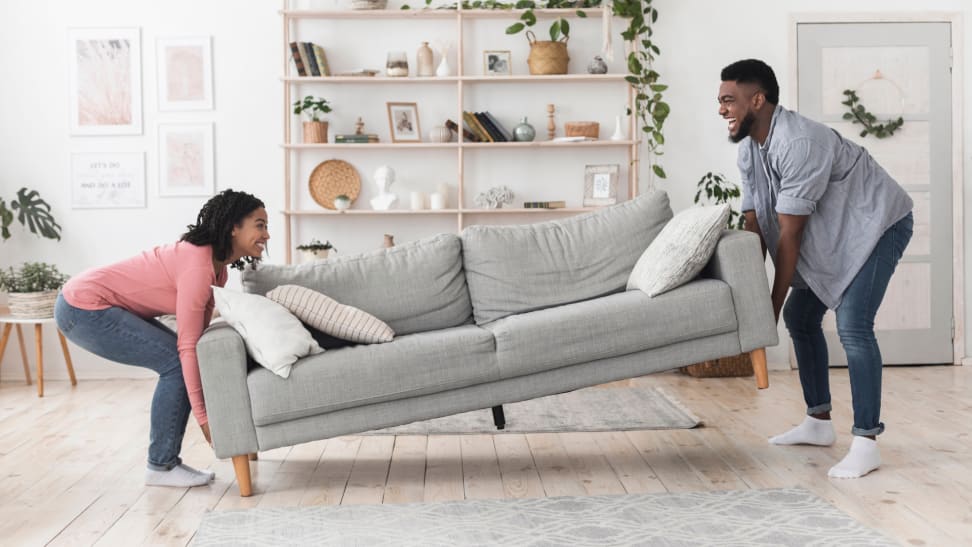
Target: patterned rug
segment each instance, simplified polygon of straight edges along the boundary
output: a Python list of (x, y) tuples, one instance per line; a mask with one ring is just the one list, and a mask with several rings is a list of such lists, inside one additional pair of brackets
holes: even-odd
[(660, 388), (646, 387), (593, 387), (527, 401), (503, 405), (506, 422), (505, 430), (496, 430), (490, 408), (369, 432), (364, 434), (403, 435), (501, 433), (516, 433), (674, 429), (687, 429), (699, 426), (702, 422), (680, 403)]
[(212, 512), (205, 515), (193, 543), (198, 547), (239, 545), (262, 546), (352, 545), (437, 546), (481, 545), (524, 546), (620, 546), (643, 545), (684, 546), (886, 546), (895, 544), (804, 489), (773, 489), (740, 491), (546, 498), (518, 500), (479, 500), (435, 503), (329, 506)]

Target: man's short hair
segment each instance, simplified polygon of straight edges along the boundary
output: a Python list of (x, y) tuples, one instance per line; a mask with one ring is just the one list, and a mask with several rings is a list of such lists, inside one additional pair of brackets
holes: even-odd
[(721, 70), (721, 81), (734, 81), (740, 83), (754, 83), (760, 86), (765, 95), (768, 102), (774, 105), (779, 104), (779, 86), (772, 68), (761, 60), (753, 59), (746, 59), (732, 63)]

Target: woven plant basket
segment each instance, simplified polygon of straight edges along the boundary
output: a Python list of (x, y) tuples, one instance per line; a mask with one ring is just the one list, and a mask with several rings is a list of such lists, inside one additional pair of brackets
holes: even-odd
[(748, 353), (743, 353), (735, 356), (726, 357), (694, 364), (683, 367), (680, 370), (684, 373), (697, 378), (710, 377), (729, 377), (752, 376), (754, 373), (752, 363)]
[(328, 143), (328, 122), (323, 122), (305, 121), (303, 124), (303, 143)]
[(20, 293), (8, 293), (8, 303), (11, 315), (15, 317), (27, 319), (39, 319), (50, 318), (54, 316), (54, 308), (58, 292), (56, 289), (51, 291)]
[(566, 74), (569, 58), (567, 51), (567, 37), (563, 37), (563, 41), (538, 41), (532, 31), (527, 31), (527, 36), (530, 47), (530, 52), (527, 61), (531, 75)]

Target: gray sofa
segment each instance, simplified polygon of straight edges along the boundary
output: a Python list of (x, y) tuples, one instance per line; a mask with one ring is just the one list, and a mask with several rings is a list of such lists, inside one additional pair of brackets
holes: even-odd
[(263, 294), (281, 284), (302, 285), (369, 312), (387, 322), (397, 334), (390, 343), (341, 347), (299, 360), (286, 380), (261, 367), (249, 366), (242, 338), (230, 327), (214, 325), (203, 334), (197, 349), (215, 452), (218, 457), (232, 457), (242, 496), (251, 495), (248, 453), (496, 406), (670, 369), (703, 360), (749, 352), (753, 355), (759, 388), (767, 385), (764, 347), (778, 343), (765, 271), (757, 237), (747, 232), (725, 231), (707, 268), (698, 279), (653, 299), (638, 290), (624, 291), (627, 278), (637, 260), (672, 215), (666, 193), (657, 190), (618, 205), (562, 220), (517, 226), (470, 226), (459, 235), (446, 234), (365, 254), (294, 266), (264, 265), (243, 275), (244, 291)]

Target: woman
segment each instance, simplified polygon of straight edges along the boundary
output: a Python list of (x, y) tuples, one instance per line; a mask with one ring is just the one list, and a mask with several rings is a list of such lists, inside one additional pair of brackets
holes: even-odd
[[(199, 212), (195, 225), (190, 225), (177, 243), (159, 246), (118, 263), (86, 271), (72, 278), (64, 287), (57, 300), (55, 316), (58, 327), (67, 338), (88, 351), (112, 361), (151, 369), (160, 375), (152, 401), (149, 451), (146, 478), (146, 485), (186, 487), (204, 485), (214, 478), (214, 473), (198, 471), (182, 463), (179, 455), (191, 407), (207, 441), (211, 443), (196, 354), (196, 343), (211, 320), (214, 306), (211, 286), (225, 286), (228, 265), (241, 270), (246, 264), (258, 261), (269, 238), (266, 212), (262, 201), (247, 193), (225, 190), (208, 201)], [(164, 314), (175, 314), (178, 335), (153, 318)]]

